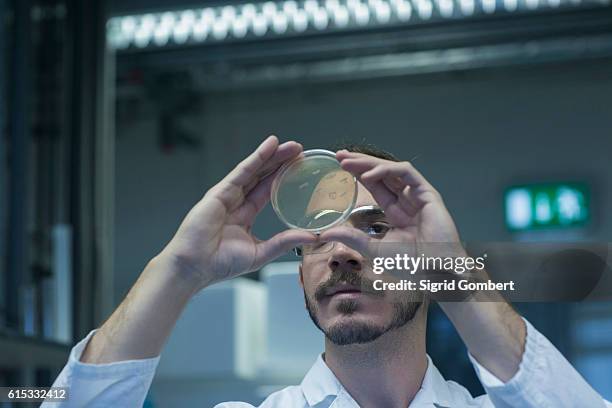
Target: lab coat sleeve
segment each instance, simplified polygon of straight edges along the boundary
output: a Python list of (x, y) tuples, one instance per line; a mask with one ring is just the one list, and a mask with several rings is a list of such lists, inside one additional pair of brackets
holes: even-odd
[(612, 404), (604, 400), (585, 380), (544, 335), (537, 331), (526, 319), (527, 333), (525, 350), (517, 373), (507, 382), (503, 382), (476, 361), (474, 357), (468, 354), (479, 378), (493, 405), (498, 408), (515, 407), (529, 408), (562, 407), (588, 407), (597, 408), (612, 407)]
[(76, 345), (72, 349), (67, 363), (53, 384), (54, 387), (68, 387), (68, 400), (60, 403), (52, 402), (44, 402), (40, 407), (47, 408), (100, 407), (142, 407), (159, 361), (159, 357), (139, 360), (132, 360), (103, 364), (86, 364), (79, 361), (84, 348), (95, 332), (95, 329)]

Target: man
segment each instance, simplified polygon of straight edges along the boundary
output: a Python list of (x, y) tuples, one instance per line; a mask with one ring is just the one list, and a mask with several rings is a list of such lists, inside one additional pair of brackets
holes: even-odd
[[(552, 345), (505, 302), (439, 302), (467, 346), (473, 365), (488, 394), (474, 399), (461, 385), (445, 381), (425, 353), (425, 335), (428, 294), (397, 292), (374, 293), (366, 289), (371, 279), (371, 266), (362, 253), (366, 243), (390, 234), (408, 244), (447, 243), (457, 251), (453, 256), (464, 256), (455, 226), (439, 194), (410, 163), (397, 161), (390, 155), (366, 148), (337, 151), (337, 157), (343, 169), (355, 175), (359, 182), (356, 209), (346, 225), (329, 229), (318, 236), (300, 230), (286, 230), (265, 241), (258, 240), (250, 233), (255, 217), (268, 202), (272, 182), (279, 167), (303, 151), (297, 142), (279, 143), (276, 137), (269, 137), (219, 183), (210, 189), (187, 215), (175, 235), (158, 256), (151, 260), (126, 298), (108, 320), (73, 349), (68, 363), (54, 385), (70, 387), (70, 406), (141, 406), (150, 385), (163, 345), (186, 304), (195, 293), (213, 284), (257, 269), (294, 247), (302, 247), (303, 255), (299, 278), (304, 291), (307, 309), (316, 325), (326, 334), (325, 350), (299, 386), (287, 388), (269, 396), (261, 406), (282, 408), (313, 407), (377, 407), (611, 407), (584, 380)], [(218, 407), (251, 407), (247, 403), (227, 402)]]

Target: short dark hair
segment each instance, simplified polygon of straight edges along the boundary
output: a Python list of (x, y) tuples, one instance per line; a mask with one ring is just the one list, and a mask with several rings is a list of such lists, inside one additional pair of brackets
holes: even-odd
[(333, 145), (331, 150), (335, 152), (339, 150), (347, 150), (351, 152), (364, 154), (379, 158), (386, 160), (398, 162), (400, 161), (397, 157), (389, 152), (382, 149), (378, 147), (373, 144), (363, 142), (359, 143), (353, 142), (343, 141)]

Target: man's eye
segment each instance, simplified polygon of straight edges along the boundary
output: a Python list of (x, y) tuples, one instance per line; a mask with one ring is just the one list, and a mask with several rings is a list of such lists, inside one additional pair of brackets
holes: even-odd
[(372, 224), (368, 225), (365, 232), (369, 235), (376, 236), (384, 235), (385, 233), (389, 231), (390, 227), (388, 224), (382, 223), (374, 223), (376, 224)]

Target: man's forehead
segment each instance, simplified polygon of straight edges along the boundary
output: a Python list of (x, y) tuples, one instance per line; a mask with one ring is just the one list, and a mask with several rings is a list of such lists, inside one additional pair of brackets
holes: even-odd
[(357, 184), (358, 188), (357, 197), (355, 207), (359, 207), (369, 205), (378, 206), (378, 204), (370, 192), (365, 186), (359, 182)]

